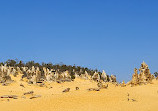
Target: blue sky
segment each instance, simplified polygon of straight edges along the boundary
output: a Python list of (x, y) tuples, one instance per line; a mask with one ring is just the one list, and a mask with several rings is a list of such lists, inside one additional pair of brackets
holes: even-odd
[(126, 81), (130, 80), (135, 67), (139, 68), (141, 63), (144, 60), (148, 64), (151, 71), (153, 73), (158, 70), (158, 21), (158, 2), (155, 0), (151, 1), (147, 0), (28, 0), (24, 1), (20, 0), (4, 0), (0, 2), (0, 61), (4, 61), (8, 59), (13, 59), (17, 58), (24, 61), (34, 60), (37, 62), (47, 62), (58, 63), (62, 62), (65, 64), (72, 65), (74, 64), (100, 70), (105, 70), (109, 74), (115, 74), (119, 81), (126, 80)]

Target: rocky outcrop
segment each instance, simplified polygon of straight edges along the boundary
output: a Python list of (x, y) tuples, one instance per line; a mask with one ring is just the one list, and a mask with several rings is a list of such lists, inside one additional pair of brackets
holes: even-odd
[(107, 75), (103, 69), (103, 71), (101, 75), (101, 80), (104, 80), (102, 81), (107, 82)]
[(100, 79), (100, 75), (96, 72), (95, 72), (92, 77), (93, 80), (95, 81), (99, 81)]
[(115, 75), (111, 75), (109, 79), (110, 79), (110, 82), (118, 82), (116, 80), (116, 76)]
[(134, 70), (134, 73), (132, 77), (132, 81), (131, 81), (133, 85), (137, 85), (139, 82), (138, 75), (138, 71), (136, 67)]
[(85, 71), (85, 73), (80, 75), (80, 78), (87, 80), (90, 80), (91, 78), (87, 71)]
[(143, 63), (142, 63), (140, 68), (139, 69), (139, 73), (138, 75), (138, 71), (135, 67), (134, 72), (134, 73), (132, 77), (132, 81), (131, 79), (130, 83), (133, 87), (133, 85), (138, 85), (151, 83), (154, 78), (154, 74), (153, 76), (150, 72), (150, 70), (147, 64), (143, 61)]
[(28, 68), (27, 66), (23, 67), (13, 67), (5, 65), (1, 65), (0, 68), (0, 81), (1, 83), (5, 83), (13, 80), (10, 78), (19, 77), (21, 81), (24, 81), (29, 83), (30, 84), (36, 84), (40, 83), (44, 81), (51, 82), (60, 82), (58, 83), (64, 82), (68, 82), (72, 81), (73, 76), (77, 78), (81, 78), (87, 80), (92, 80), (97, 82), (101, 80), (101, 81), (106, 82), (116, 82), (116, 77), (113, 75), (110, 76), (110, 77), (106, 74), (104, 70), (103, 71), (102, 73), (97, 71), (96, 72), (88, 70), (82, 70), (84, 69), (76, 70), (76, 72), (73, 68), (73, 70), (69, 69), (65, 70), (61, 69), (53, 69), (45, 67), (29, 66)]

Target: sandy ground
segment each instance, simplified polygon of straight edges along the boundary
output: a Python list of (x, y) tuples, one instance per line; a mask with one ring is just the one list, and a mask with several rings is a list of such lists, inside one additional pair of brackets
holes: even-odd
[[(0, 96), (5, 95), (17, 95), (19, 99), (12, 99), (0, 98), (0, 111), (158, 111), (158, 81), (154, 80), (152, 84), (145, 85), (133, 87), (128, 86), (126, 87), (114, 87), (116, 86), (108, 82), (109, 86), (108, 89), (103, 89), (100, 91), (89, 91), (86, 89), (90, 88), (94, 88), (98, 85), (94, 82), (87, 80), (76, 79), (76, 80), (72, 82), (62, 83), (61, 84), (57, 83), (46, 83), (46, 87), (40, 87), (36, 85), (29, 85), (25, 82), (17, 80), (19, 79), (17, 78), (12, 78), (16, 81), (8, 86), (4, 86), (0, 85)], [(28, 99), (33, 95), (28, 95), (24, 96), (23, 94), (29, 91), (34, 91), (35, 96), (36, 95), (41, 95), (41, 97), (33, 99)], [(62, 91), (67, 88), (71, 88), (70, 92), (64, 93)], [(74, 87), (79, 87), (80, 89), (76, 91)], [(20, 86), (21, 82), (25, 87), (25, 88)], [(129, 95), (129, 102), (128, 99), (128, 93)]]

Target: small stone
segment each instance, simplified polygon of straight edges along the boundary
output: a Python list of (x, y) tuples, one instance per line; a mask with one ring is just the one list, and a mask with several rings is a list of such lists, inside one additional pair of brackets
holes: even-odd
[(30, 97), (30, 99), (38, 98), (42, 96), (40, 95), (37, 95)]
[(60, 84), (61, 84), (61, 81), (55, 81)]
[(18, 96), (14, 95), (4, 95), (0, 97), (3, 98), (10, 98), (17, 99)]
[(35, 93), (33, 92), (35, 91), (30, 91), (25, 93), (24, 94), (24, 95), (31, 94)]
[(137, 100), (134, 99), (130, 99), (134, 102)]
[(2, 86), (7, 86), (7, 84), (6, 83), (2, 83)]
[(54, 88), (52, 87), (48, 88), (50, 89)]
[(69, 92), (70, 90), (70, 88), (66, 88), (68, 89), (63, 90), (63, 92)]
[(76, 90), (79, 90), (79, 87), (76, 87)]
[(100, 88), (90, 88), (87, 90), (92, 91), (100, 91)]
[(21, 82), (20, 86), (25, 88), (23, 84)]

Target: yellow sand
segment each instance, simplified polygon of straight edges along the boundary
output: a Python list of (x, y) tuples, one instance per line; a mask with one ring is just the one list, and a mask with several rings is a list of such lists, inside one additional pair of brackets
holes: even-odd
[[(103, 89), (99, 92), (91, 91), (86, 90), (89, 88), (93, 88), (97, 87), (96, 83), (88, 80), (85, 80), (77, 79), (73, 82), (69, 82), (60, 84), (56, 83), (46, 83), (47, 87), (40, 87), (36, 85), (28, 85), (26, 82), (20, 81), (19, 77), (15, 77), (17, 78), (12, 78), (16, 81), (8, 86), (4, 86), (0, 85), (0, 96), (5, 95), (17, 95), (18, 99), (9, 99), (0, 98), (0, 111), (158, 111), (158, 81), (154, 80), (153, 83), (155, 84), (151, 84), (133, 87), (128, 86), (126, 87), (115, 87), (115, 85), (108, 83), (109, 85), (108, 89)], [(29, 99), (32, 95), (27, 95), (24, 99), (23, 93), (27, 92), (29, 91), (33, 91), (37, 95), (41, 95), (41, 98)], [(68, 87), (72, 89), (67, 93), (63, 93), (62, 91)], [(76, 92), (75, 87), (79, 87), (80, 89)], [(26, 87), (24, 88), (20, 86), (21, 83)], [(129, 98), (130, 100), (128, 102), (128, 95), (129, 93)], [(54, 87), (52, 88), (49, 87)], [(132, 100), (137, 100), (135, 101)]]

